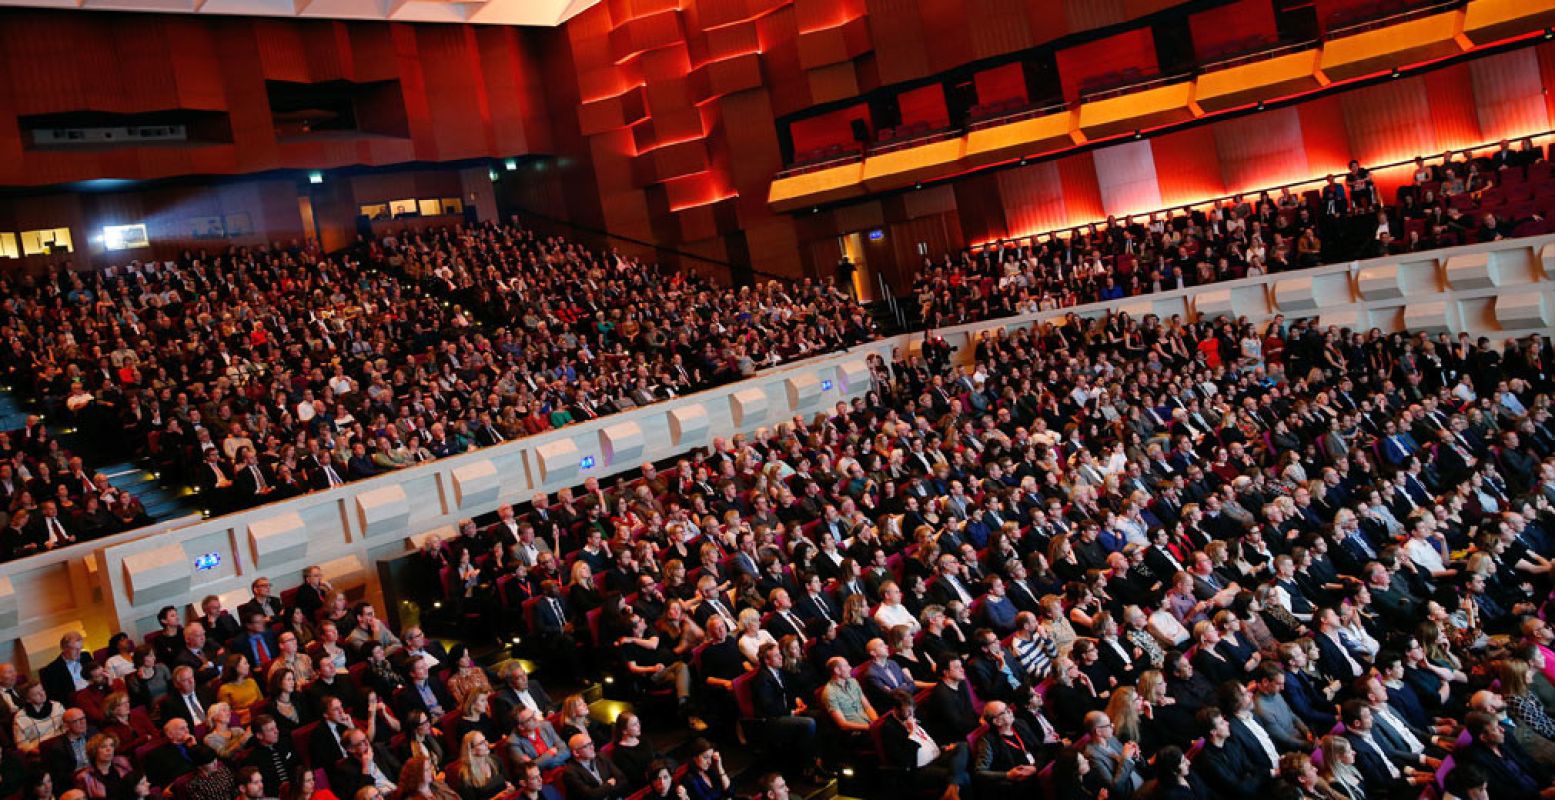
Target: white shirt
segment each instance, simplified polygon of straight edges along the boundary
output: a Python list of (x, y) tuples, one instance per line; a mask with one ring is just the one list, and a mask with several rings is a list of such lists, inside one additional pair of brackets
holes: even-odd
[(919, 628), (919, 623), (905, 607), (899, 603), (894, 605), (882, 603), (875, 613), (875, 621), (881, 626), (882, 630), (888, 631), (898, 625), (906, 625), (915, 634)]
[(918, 744), (917, 757), (917, 766), (921, 768), (933, 763), (941, 754), (941, 750), (937, 744), (918, 723), (914, 721), (905, 725), (910, 739)]
[(1418, 566), (1433, 574), (1445, 570), (1446, 566), (1439, 551), (1428, 540), (1411, 537), (1404, 545), (1404, 549), (1409, 558)]
[(1377, 721), (1383, 723), (1406, 743), (1411, 752), (1424, 752), (1426, 746), (1414, 736), (1407, 725), (1394, 714), (1389, 706), (1383, 704), (1380, 709), (1373, 707), (1372, 712)]
[(1243, 715), (1239, 715), (1239, 719), (1245, 724), (1259, 742), (1272, 764), (1279, 765), (1280, 755), (1272, 740), (1250, 711)]

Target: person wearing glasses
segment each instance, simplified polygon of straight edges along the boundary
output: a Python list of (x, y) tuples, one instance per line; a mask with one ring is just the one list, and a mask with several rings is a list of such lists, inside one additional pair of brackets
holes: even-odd
[(1144, 782), (1139, 771), (1141, 765), (1140, 750), (1137, 742), (1123, 742), (1117, 738), (1112, 721), (1105, 712), (1095, 711), (1086, 714), (1084, 727), (1088, 737), (1085, 753), (1098, 782), (1108, 788), (1108, 797), (1125, 799), (1134, 797)]
[(994, 786), (1016, 784), (1034, 780), (1038, 773), (1041, 738), (1018, 720), (1010, 706), (1003, 701), (989, 701), (983, 709), (983, 720), (988, 729), (976, 740), (974, 757), (975, 771), (980, 782)]

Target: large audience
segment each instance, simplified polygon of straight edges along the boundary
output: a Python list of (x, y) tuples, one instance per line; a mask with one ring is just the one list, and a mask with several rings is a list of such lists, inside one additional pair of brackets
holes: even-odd
[[(0, 752), (0, 797), (122, 800), (166, 790), (176, 799), (287, 798), (728, 798), (735, 787), (717, 743), (741, 742), (761, 752), (763, 798), (786, 800), (786, 774), (824, 780), (837, 769), (868, 770), (868, 791), (993, 796), (1004, 790), (1066, 798), (1412, 798), (1422, 793), (1507, 800), (1555, 797), (1555, 635), (1546, 622), (1555, 544), (1555, 431), (1549, 339), (1506, 341), (1336, 330), (1308, 320), (1196, 322), (1116, 315), (986, 335), (962, 359), (931, 338), (919, 356), (874, 364), (873, 391), (826, 413), (731, 439), (609, 487), (593, 479), (426, 544), (416, 562), (437, 580), (410, 580), (402, 591), (473, 625), (448, 649), (415, 627), (399, 630), (307, 569), (301, 587), (277, 594), (269, 579), (255, 580), (252, 599), (230, 612), (211, 596), (194, 613), (169, 606), (140, 645), (120, 633), (95, 655), (74, 632), (31, 680), (0, 664), (0, 699), (11, 716)], [(470, 648), (503, 631), (493, 620), (522, 620), (520, 649), (546, 677), (605, 676), (638, 702), (605, 727), (580, 695), (554, 698), (515, 660), (488, 675)], [(695, 737), (672, 762), (645, 730)]]
[[(139, 500), (54, 440), (44, 420), (71, 425), (102, 455), (147, 458), (160, 478), (199, 489), (199, 506), (214, 515), (335, 486), (740, 379), (760, 369), (867, 341), (876, 335), (870, 315), (835, 281), (733, 288), (533, 232), (513, 223), (406, 232), (327, 256), (308, 246), (241, 249), (86, 273), (69, 271), (1, 278), (0, 370), (11, 389), (37, 401), (46, 413), (0, 439), (0, 561), (144, 525), (149, 520)], [(1534, 203), (1499, 206), (1498, 186), (1546, 186), (1551, 172), (1540, 151), (1526, 140), (1477, 158), (1451, 153), (1417, 168), (1392, 205), (1384, 206), (1370, 172), (1353, 161), (1348, 175), (1302, 197), (1283, 193), (1082, 229), (1022, 247), (1006, 244), (925, 264), (913, 286), (928, 327), (1104, 300), (1353, 258), (1543, 231)], [(1357, 229), (1364, 251), (1352, 251)]]
[[(1287, 187), (1253, 196), (1238, 195), (1220, 202), (1095, 224), (1024, 244), (1002, 241), (980, 249), (925, 259), (912, 287), (923, 319), (930, 328), (1034, 312), (1346, 261), (1546, 232), (1542, 213), (1555, 207), (1555, 185), (1542, 149), (1526, 138), (1515, 145), (1504, 141), (1492, 152), (1448, 151), (1430, 163), (1419, 157), (1391, 203), (1386, 204), (1371, 171), (1353, 160), (1343, 176), (1328, 176), (1322, 187), (1297, 195)], [(1517, 202), (1496, 192), (1515, 185)], [(1545, 195), (1524, 191), (1544, 187)]]
[(0, 366), (10, 387), (40, 400), (48, 413), (1, 443), (0, 489), (9, 526), (0, 533), (0, 558), (16, 557), (139, 525), (146, 515), (132, 496), (115, 488), (52, 439), (42, 419), (66, 420), (102, 448), (119, 441), (201, 492), (203, 507), (216, 514), (334, 486), (746, 377), (764, 367), (866, 341), (874, 336), (872, 320), (850, 296), (821, 284), (728, 289), (609, 253), (596, 253), (507, 224), (392, 237), (330, 259), (311, 249), (234, 251), (92, 273), (65, 272), (0, 280), (7, 301), (0, 316)]

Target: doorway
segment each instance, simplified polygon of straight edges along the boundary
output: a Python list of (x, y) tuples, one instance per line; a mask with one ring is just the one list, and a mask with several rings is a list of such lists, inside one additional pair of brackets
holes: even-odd
[(878, 287), (864, 250), (861, 233), (855, 232), (839, 236), (838, 246), (843, 256), (855, 266), (852, 278), (854, 293), (861, 303), (867, 303), (877, 299)]

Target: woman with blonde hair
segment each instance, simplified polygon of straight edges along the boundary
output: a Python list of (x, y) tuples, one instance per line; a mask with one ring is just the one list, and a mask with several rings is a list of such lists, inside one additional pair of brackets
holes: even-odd
[(739, 634), (737, 638), (737, 646), (742, 654), (749, 663), (756, 664), (757, 655), (762, 645), (768, 643), (776, 643), (776, 640), (770, 632), (760, 627), (760, 612), (754, 609), (748, 608), (740, 611), (736, 621), (739, 627)]
[(213, 704), (207, 709), (206, 720), (208, 731), (202, 741), (216, 753), (218, 757), (224, 760), (231, 759), (247, 742), (251, 736), (250, 732), (241, 727), (232, 724), (233, 711), (228, 703), (218, 702)]
[(1141, 722), (1139, 694), (1135, 687), (1123, 686), (1115, 690), (1106, 707), (1105, 712), (1113, 726), (1115, 735), (1120, 741), (1141, 743)]
[(1507, 704), (1507, 712), (1517, 724), (1513, 729), (1518, 733), (1529, 732), (1546, 741), (1555, 737), (1555, 722), (1538, 698), (1530, 691), (1535, 669), (1528, 661), (1517, 658), (1509, 658), (1495, 662), (1494, 667), (1500, 682), (1500, 691)]
[(512, 788), (503, 770), (501, 762), (492, 755), (490, 742), (483, 733), (477, 730), (471, 730), (462, 737), (457, 778), (458, 793), (462, 800), (487, 800)]
[(1321, 738), (1320, 745), (1323, 761), (1319, 774), (1321, 782), (1325, 784), (1334, 796), (1343, 800), (1365, 800), (1367, 793), (1362, 775), (1355, 766), (1355, 754), (1349, 741), (1340, 735), (1331, 734)]

